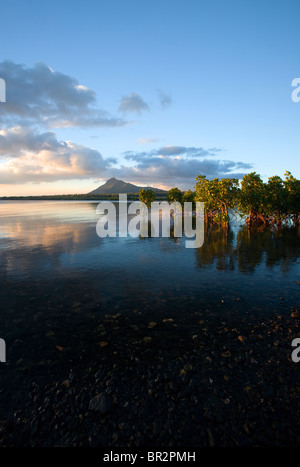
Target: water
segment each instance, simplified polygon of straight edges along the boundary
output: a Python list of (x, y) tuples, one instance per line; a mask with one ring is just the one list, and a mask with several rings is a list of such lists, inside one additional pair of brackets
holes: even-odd
[[(164, 328), (159, 331), (161, 344), (171, 359), (173, 350), (185, 345), (185, 336), (189, 336), (198, 318), (211, 319), (218, 323), (232, 315), (233, 320), (264, 320), (270, 313), (289, 314), (291, 307), (299, 304), (300, 256), (300, 237), (295, 228), (274, 231), (250, 232), (238, 221), (233, 221), (229, 230), (207, 229), (203, 246), (198, 249), (185, 249), (185, 238), (98, 238), (95, 226), (100, 216), (96, 214), (97, 202), (56, 201), (0, 202), (0, 301), (1, 305), (0, 338), (5, 339), (7, 347), (7, 367), (11, 373), (11, 384), (44, 376), (49, 378), (56, 372), (63, 371), (66, 355), (84, 359), (99, 348), (99, 341), (106, 341), (105, 352), (112, 356), (120, 353), (121, 342), (132, 341), (132, 346), (146, 331), (134, 333), (134, 327), (140, 329), (146, 323), (171, 319), (179, 325), (167, 334)], [(120, 324), (103, 331), (103, 324), (111, 314), (119, 314), (115, 319)], [(58, 352), (57, 346), (65, 348), (69, 353)]]

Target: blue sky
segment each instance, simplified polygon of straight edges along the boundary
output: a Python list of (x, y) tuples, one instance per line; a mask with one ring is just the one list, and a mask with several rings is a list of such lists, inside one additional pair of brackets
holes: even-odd
[(259, 172), (264, 179), (276, 174), (282, 176), (287, 169), (300, 179), (300, 140), (299, 136), (300, 104), (292, 101), (292, 80), (300, 75), (299, 43), (300, 0), (271, 1), (267, 0), (241, 1), (165, 0), (146, 2), (127, 0), (104, 1), (100, 0), (72, 1), (11, 0), (1, 5), (0, 56), (0, 77), (5, 78), (7, 89), (7, 103), (0, 103), (0, 194), (39, 194), (88, 192), (112, 176), (141, 185), (192, 188), (196, 176), (200, 171), (208, 176), (240, 176), (251, 171)]

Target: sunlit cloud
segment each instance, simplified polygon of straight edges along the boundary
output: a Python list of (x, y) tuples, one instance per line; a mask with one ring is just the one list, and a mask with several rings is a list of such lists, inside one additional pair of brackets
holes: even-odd
[(55, 133), (50, 132), (41, 134), (25, 128), (17, 127), (10, 129), (0, 131), (0, 183), (7, 184), (33, 182), (51, 181), (80, 178), (97, 177), (103, 176), (106, 169), (116, 161), (112, 158), (104, 159), (98, 150), (76, 144), (71, 141), (59, 141), (56, 137)]

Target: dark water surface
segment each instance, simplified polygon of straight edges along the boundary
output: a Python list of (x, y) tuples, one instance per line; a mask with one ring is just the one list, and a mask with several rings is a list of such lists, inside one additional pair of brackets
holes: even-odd
[[(294, 228), (276, 231), (250, 232), (240, 223), (234, 219), (229, 230), (207, 229), (204, 244), (200, 249), (185, 249), (185, 238), (99, 238), (96, 233), (96, 223), (100, 216), (96, 214), (97, 202), (6, 201), (0, 203), (0, 337), (5, 339), (7, 347), (7, 364), (0, 367), (3, 397), (11, 398), (16, 402), (22, 395), (23, 386), (32, 381), (41, 381), (62, 376), (70, 364), (87, 366), (98, 352), (103, 352), (109, 360), (121, 360), (139, 356), (144, 338), (150, 336), (157, 353), (150, 358), (172, 359), (176, 353), (198, 345), (194, 328), (199, 327), (197, 334), (201, 335), (201, 325), (205, 320), (214, 321), (217, 325), (232, 318), (232, 325), (241, 322), (261, 322), (273, 313), (290, 315), (291, 306), (299, 304), (300, 256), (300, 236)], [(164, 326), (167, 322), (174, 323), (172, 327)], [(0, 411), (8, 409), (2, 405)]]

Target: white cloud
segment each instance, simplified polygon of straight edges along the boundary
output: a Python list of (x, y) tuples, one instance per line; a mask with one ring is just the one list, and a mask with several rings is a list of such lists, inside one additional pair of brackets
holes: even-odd
[(0, 124), (5, 127), (14, 126), (18, 124), (35, 124), (52, 128), (81, 126), (86, 127), (117, 127), (129, 123), (122, 119), (110, 116), (107, 112), (98, 108), (95, 92), (79, 83), (76, 79), (68, 75), (53, 71), (47, 64), (39, 63), (31, 68), (9, 61), (5, 61), (0, 64), (0, 75), (7, 82), (7, 101), (5, 105), (0, 107)]
[(33, 132), (27, 128), (16, 127), (6, 130), (0, 130), (0, 183), (5, 184), (50, 181), (95, 177), (102, 177), (107, 169), (113, 161), (112, 159), (104, 159), (98, 150), (81, 145), (77, 145), (71, 141), (58, 141), (54, 132), (42, 133)]

